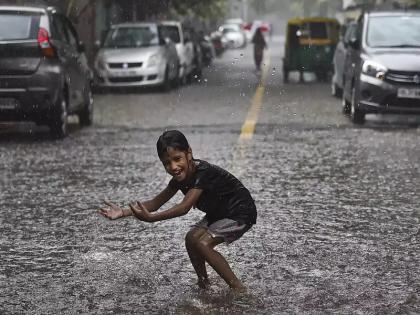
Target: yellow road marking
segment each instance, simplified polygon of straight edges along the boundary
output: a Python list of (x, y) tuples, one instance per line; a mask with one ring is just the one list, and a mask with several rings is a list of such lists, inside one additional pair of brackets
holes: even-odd
[(268, 49), (263, 62), (263, 67), (260, 81), (252, 100), (251, 105), (244, 123), (243, 124), (241, 129), (241, 133), (238, 140), (247, 140), (252, 139), (255, 130), (256, 122), (257, 124), (259, 114), (262, 107), (262, 103), (265, 89), (265, 83), (267, 75), (268, 70), (270, 66), (270, 57)]

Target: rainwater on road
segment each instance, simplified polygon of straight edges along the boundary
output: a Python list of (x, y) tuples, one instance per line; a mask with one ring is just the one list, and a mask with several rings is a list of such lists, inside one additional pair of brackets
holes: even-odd
[[(52, 141), (44, 129), (24, 124), (0, 129), (0, 314), (420, 314), (420, 182), (419, 178), (420, 134), (418, 118), (371, 116), (364, 126), (355, 126), (341, 113), (340, 101), (330, 96), (328, 84), (315, 82), (309, 73), (302, 84), (293, 77), (288, 85), (283, 85), (281, 73), (282, 38), (276, 37), (269, 43), (270, 55), (266, 58), (264, 92), (255, 132), (247, 141), (237, 141), (262, 74), (254, 71), (251, 47), (228, 51), (204, 72), (203, 78), (165, 94), (153, 89), (110, 91), (95, 95), (95, 125), (81, 130), (74, 123), (69, 137), (62, 141)], [(259, 214), (257, 224), (237, 242), (219, 248), (248, 288), (248, 294), (234, 296), (213, 270), (209, 269), (212, 286), (208, 291), (198, 290), (194, 272), (184, 248), (184, 237), (191, 225), (203, 216), (198, 210), (191, 210), (186, 216), (153, 224), (140, 222), (132, 217), (110, 222), (96, 213), (105, 198), (123, 206), (134, 200), (146, 200), (163, 189), (169, 180), (156, 154), (155, 142), (164, 129), (180, 128), (189, 139), (195, 156), (230, 170), (248, 187), (256, 201)], [(181, 199), (178, 194), (169, 206)]]

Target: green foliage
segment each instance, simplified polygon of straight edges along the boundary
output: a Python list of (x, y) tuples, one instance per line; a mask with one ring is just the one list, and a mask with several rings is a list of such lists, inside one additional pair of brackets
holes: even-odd
[(219, 18), (225, 14), (226, 10), (226, 0), (171, 0), (168, 5), (180, 15), (190, 15), (192, 14), (200, 18), (205, 19), (215, 19)]

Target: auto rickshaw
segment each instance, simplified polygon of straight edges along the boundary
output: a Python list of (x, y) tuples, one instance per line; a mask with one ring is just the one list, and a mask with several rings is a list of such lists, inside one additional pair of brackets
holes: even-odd
[(332, 61), (335, 48), (339, 39), (340, 26), (339, 21), (333, 18), (315, 17), (310, 17), (306, 18), (295, 18), (288, 21), (286, 34), (285, 49), (285, 54), (283, 60), (283, 69), (284, 81), (288, 83), (289, 71), (299, 71), (300, 75), (300, 81), (303, 81), (303, 72), (308, 71), (315, 73), (318, 80), (327, 81), (332, 71)]

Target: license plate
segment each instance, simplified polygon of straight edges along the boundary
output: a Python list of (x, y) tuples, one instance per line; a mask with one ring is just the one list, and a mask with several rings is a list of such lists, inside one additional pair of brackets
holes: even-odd
[(13, 98), (0, 98), (0, 109), (8, 110), (15, 109), (17, 106), (17, 100)]
[(136, 71), (132, 71), (128, 70), (129, 71), (118, 71), (112, 72), (112, 76), (117, 77), (122, 77), (135, 76), (137, 74)]
[(399, 88), (397, 94), (399, 98), (409, 98), (420, 99), (420, 89), (415, 89)]

